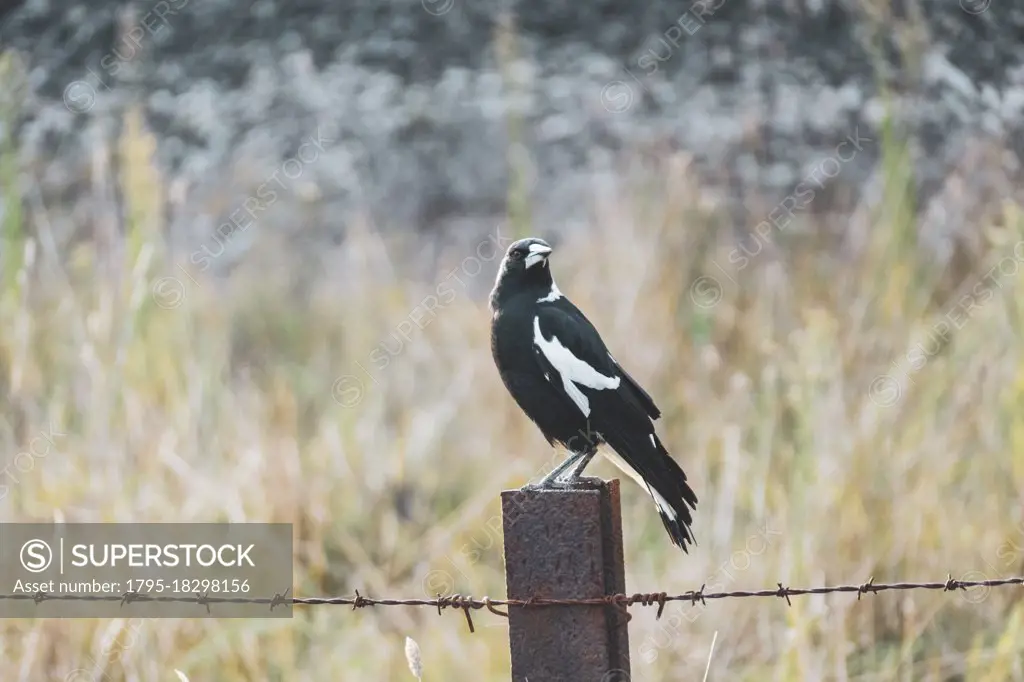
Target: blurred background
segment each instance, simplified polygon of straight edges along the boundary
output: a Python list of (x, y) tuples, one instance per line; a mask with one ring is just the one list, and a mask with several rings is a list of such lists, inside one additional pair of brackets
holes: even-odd
[[(0, 5), (0, 502), (2, 520), (293, 522), (295, 594), (423, 597), (453, 593), (504, 596), (499, 492), (541, 477), (559, 459), (507, 395), (490, 360), (486, 298), (505, 247), (531, 234), (552, 241), (555, 277), (665, 413), (658, 430), (698, 492), (697, 549), (687, 556), (671, 546), (647, 493), (625, 480), (623, 505), (628, 591), (752, 589), (844, 583), (995, 578), (1020, 574), (1024, 563), (1024, 369), (1019, 352), (1024, 296), (1021, 160), (1024, 146), (1024, 7), (996, 0), (707, 0), (691, 4), (466, 0), (8, 1)], [(955, 594), (917, 592), (725, 601), (634, 610), (630, 630), (634, 680), (697, 679), (716, 639), (708, 680), (1024, 680), (1019, 590), (978, 588)], [(174, 681), (176, 668), (194, 681), (413, 679), (403, 654), (406, 636), (420, 645), (424, 680), (508, 680), (507, 621), (480, 611), (471, 635), (460, 613), (413, 609), (298, 608), (290, 621), (54, 620), (0, 622), (0, 679)], [(610, 479), (620, 473), (600, 460), (587, 471)]]

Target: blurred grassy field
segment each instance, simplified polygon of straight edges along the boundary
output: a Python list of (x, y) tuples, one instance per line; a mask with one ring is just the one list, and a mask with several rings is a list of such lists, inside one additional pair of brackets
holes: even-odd
[[(430, 277), (407, 277), (418, 236), (396, 242), (361, 224), (310, 268), (313, 284), (296, 287), (292, 274), (251, 255), (221, 281), (187, 269), (187, 255), (171, 252), (162, 238), (163, 183), (152, 162), (153, 141), (131, 116), (119, 147), (128, 229), (114, 245), (87, 239), (60, 246), (39, 207), (21, 207), (14, 144), (0, 140), (0, 188), (4, 202), (0, 312), (0, 442), (6, 489), (0, 505), (3, 520), (293, 522), (295, 593), (415, 597), (446, 593), (503, 596), (498, 492), (537, 477), (557, 459), (504, 392), (490, 358), (485, 295), (498, 264), (494, 246), (527, 231), (522, 222), (440, 251)], [(648, 496), (626, 480), (624, 506), (628, 591), (733, 589), (925, 579), (998, 577), (1021, 573), (1023, 555), (1024, 369), (1019, 354), (1024, 285), (1024, 218), (1014, 205), (973, 217), (985, 243), (963, 271), (941, 270), (917, 256), (899, 142), (886, 142), (887, 197), (872, 216), (872, 242), (841, 259), (833, 245), (793, 228), (743, 240), (750, 264), (730, 265), (737, 246), (677, 156), (655, 170), (656, 183), (629, 183), (594, 197), (591, 232), (559, 242), (552, 261), (560, 286), (593, 319), (618, 357), (651, 392), (665, 413), (658, 430), (687, 472), (700, 498), (695, 529), (700, 546), (687, 557), (670, 545)], [(803, 597), (669, 606), (659, 622), (652, 609), (634, 608), (630, 632), (634, 680), (698, 679), (717, 633), (709, 680), (1022, 680), (1024, 643), (1017, 589), (921, 592)], [(412, 680), (403, 651), (407, 635), (419, 643), (425, 680), (508, 679), (506, 621), (479, 611), (473, 635), (458, 612), (301, 606), (289, 621), (0, 621), (0, 680), (175, 680), (174, 668), (203, 680)], [(43, 433), (53, 445), (14, 462)], [(601, 461), (588, 472), (611, 478), (619, 473)], [(261, 234), (266, 254), (289, 247)], [(97, 233), (113, 228), (95, 215)]]

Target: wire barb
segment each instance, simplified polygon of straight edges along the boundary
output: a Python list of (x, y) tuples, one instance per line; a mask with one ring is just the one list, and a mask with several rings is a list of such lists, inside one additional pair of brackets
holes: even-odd
[(869, 579), (858, 587), (858, 601), (860, 600), (863, 594), (872, 593), (878, 592), (873, 586), (874, 577), (870, 575)]
[(661, 592), (656, 596), (658, 597), (657, 601), (659, 606), (658, 610), (656, 614), (656, 620), (660, 620), (666, 605), (668, 596), (666, 592)]
[[(474, 633), (475, 629), (470, 612), (470, 608), (482, 608), (483, 602), (477, 602), (470, 596), (463, 596), (457, 593), (446, 598), (443, 598), (445, 607), (452, 607), (463, 611), (466, 618), (470, 633)], [(440, 614), (442, 598), (439, 596), (438, 608)]]
[(365, 607), (373, 604), (374, 602), (363, 597), (361, 595), (358, 589), (355, 592), (355, 597), (352, 601), (352, 610)]
[(646, 596), (635, 594), (631, 597), (624, 594), (608, 595), (609, 605), (615, 608), (619, 613), (620, 621), (618, 621), (620, 625), (624, 625), (631, 621), (632, 617), (628, 610), (629, 606), (637, 602), (637, 596), (641, 597)]
[(657, 593), (639, 593), (635, 594), (627, 600), (622, 603), (626, 606), (632, 605), (638, 603), (644, 606), (649, 606), (657, 603), (659, 607), (656, 616), (656, 620), (660, 619), (667, 601), (668, 596), (666, 592), (661, 592)]
[(492, 601), (489, 597), (484, 597), (483, 601), (487, 609), (492, 613), (503, 617), (507, 619), (508, 615), (507, 611), (502, 611), (498, 609), (493, 606)]
[(129, 604), (136, 601), (140, 601), (140, 592), (129, 591), (121, 595), (121, 606), (122, 608), (125, 604)]
[(690, 593), (691, 606), (695, 606), (698, 601), (704, 606), (706, 606), (706, 601), (704, 591), (705, 593), (706, 583), (701, 586), (699, 591)]
[(951, 574), (947, 574), (947, 579), (945, 585), (943, 589), (944, 592), (950, 591), (961, 590), (965, 590), (966, 588), (963, 582), (954, 579)]
[(270, 603), (270, 610), (273, 611), (277, 606), (286, 605), (290, 605), (290, 601), (287, 596), (291, 588), (289, 587), (281, 593), (275, 593)]
[(207, 614), (211, 614), (209, 596), (209, 592), (204, 594), (196, 593), (196, 603), (200, 605), (204, 605), (206, 608)]

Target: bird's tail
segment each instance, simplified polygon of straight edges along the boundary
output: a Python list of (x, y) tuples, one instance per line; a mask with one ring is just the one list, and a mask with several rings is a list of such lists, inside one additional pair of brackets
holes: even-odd
[(649, 435), (617, 432), (602, 434), (608, 445), (616, 451), (617, 455), (605, 452), (610, 460), (649, 492), (653, 497), (664, 525), (674, 544), (687, 552), (687, 543), (696, 545), (691, 528), (692, 522), (691, 509), (695, 511), (698, 499), (688, 484), (686, 475), (664, 447), (653, 430)]

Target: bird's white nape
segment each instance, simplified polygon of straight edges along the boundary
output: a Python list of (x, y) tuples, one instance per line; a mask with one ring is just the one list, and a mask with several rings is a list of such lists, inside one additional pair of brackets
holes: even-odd
[(556, 283), (552, 280), (551, 288), (549, 293), (545, 296), (537, 299), (537, 303), (553, 302), (557, 300), (562, 297), (562, 294), (558, 288)]
[(610, 377), (603, 375), (586, 362), (578, 358), (555, 337), (550, 340), (545, 339), (541, 331), (539, 315), (534, 317), (534, 344), (558, 373), (562, 380), (563, 389), (586, 417), (590, 416), (590, 406), (588, 397), (582, 392), (577, 384), (596, 390), (617, 389), (620, 384), (620, 376)]

